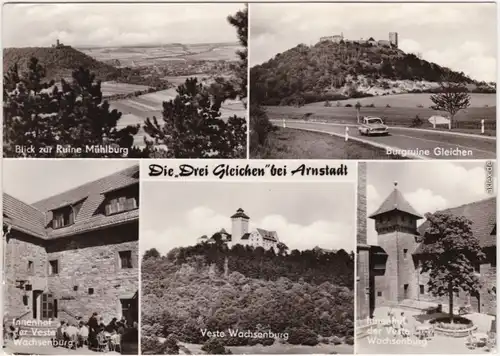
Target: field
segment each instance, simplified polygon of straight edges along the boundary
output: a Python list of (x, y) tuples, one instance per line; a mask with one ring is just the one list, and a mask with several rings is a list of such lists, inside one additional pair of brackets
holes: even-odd
[(113, 64), (119, 67), (130, 67), (160, 65), (170, 61), (203, 60), (217, 60), (234, 61), (238, 60), (236, 52), (240, 47), (235, 43), (214, 43), (212, 44), (170, 44), (161, 46), (143, 47), (117, 47), (95, 48), (81, 48), (80, 51), (100, 61)]
[[(379, 96), (370, 97), (355, 99), (349, 99), (340, 101), (343, 107), (347, 104), (355, 105), (359, 101), (362, 106), (373, 104), (378, 108), (390, 105), (391, 107), (416, 108), (419, 104), (425, 108), (429, 108), (433, 103), (430, 98), (431, 94), (421, 93), (423, 94), (403, 94)], [(496, 106), (496, 94), (485, 94), (471, 93), (471, 108), (477, 108), (492, 107)], [(306, 105), (304, 107), (313, 107), (324, 106), (324, 102), (319, 102)], [(336, 102), (331, 102), (332, 106), (336, 106)]]
[[(151, 93), (132, 98), (114, 101), (110, 102), (111, 109), (116, 109), (122, 113), (122, 117), (118, 124), (119, 127), (130, 125), (143, 124), (146, 118), (155, 116), (162, 123), (162, 102), (174, 99), (177, 93), (175, 88), (165, 90)], [(239, 101), (228, 100), (223, 105), (221, 109), (222, 114), (221, 118), (227, 118), (234, 115), (245, 117), (246, 111), (242, 103)], [(135, 144), (139, 146), (144, 146), (144, 132), (142, 128), (135, 137)]]
[(386, 152), (382, 149), (354, 141), (345, 142), (343, 138), (326, 134), (306, 131), (295, 129), (278, 127), (278, 131), (269, 133), (268, 144), (256, 155), (252, 155), (251, 158), (262, 159), (389, 159), (387, 158), (396, 159), (398, 156), (387, 156)]
[(101, 85), (102, 92), (104, 97), (108, 97), (112, 95), (119, 94), (126, 94), (131, 93), (137, 91), (146, 90), (150, 87), (143, 85), (136, 85), (132, 84), (120, 83), (112, 81), (107, 82), (102, 82)]
[[(434, 115), (446, 115), (446, 113), (436, 111), (429, 108), (431, 104), (428, 94), (403, 94), (355, 99), (350, 99), (331, 103), (331, 107), (325, 107), (323, 102), (309, 104), (301, 107), (281, 106), (267, 106), (266, 110), (270, 119), (300, 119), (305, 117), (323, 121), (331, 121), (344, 124), (355, 124), (357, 120), (355, 105), (358, 100), (363, 106), (360, 110), (360, 116), (374, 116), (382, 118), (387, 125), (394, 126), (410, 126), (412, 121), (417, 115), (424, 123), (423, 128), (432, 127), (427, 119)], [(496, 129), (496, 94), (472, 94), (471, 107), (460, 111), (455, 117), (457, 128), (465, 132), (478, 133), (480, 129), (480, 120), (485, 119), (485, 129), (493, 135)], [(364, 107), (373, 103), (375, 107)], [(344, 107), (350, 103), (353, 107)], [(339, 102), (342, 106), (337, 106)]]

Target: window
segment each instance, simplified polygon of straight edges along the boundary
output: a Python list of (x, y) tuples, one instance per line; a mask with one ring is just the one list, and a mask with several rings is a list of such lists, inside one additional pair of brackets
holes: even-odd
[(34, 266), (33, 261), (29, 260), (28, 262), (27, 269), (28, 274), (33, 274), (34, 272)]
[(121, 269), (132, 268), (132, 255), (130, 250), (126, 251), (120, 251), (119, 253), (120, 263), (120, 267)]
[(136, 187), (133, 190), (117, 192), (114, 192), (107, 196), (107, 199), (105, 207), (105, 215), (111, 215), (119, 213), (137, 209), (138, 207), (138, 191)]
[(53, 216), (52, 225), (53, 229), (58, 229), (67, 226), (72, 225), (74, 222), (74, 212), (72, 207), (71, 206), (67, 206), (58, 210), (54, 210), (53, 212)]
[(425, 294), (425, 286), (424, 285), (421, 285), (419, 286), (420, 290), (420, 294)]
[(408, 249), (403, 249), (403, 256), (405, 260), (407, 257), (407, 255)]
[(377, 295), (378, 297), (382, 297), (382, 292), (381, 291), (377, 291)]
[(89, 295), (93, 295), (94, 293), (94, 288), (88, 288), (88, 293)]
[(58, 273), (59, 268), (58, 264), (58, 260), (50, 260), (49, 263), (49, 275), (57, 275)]

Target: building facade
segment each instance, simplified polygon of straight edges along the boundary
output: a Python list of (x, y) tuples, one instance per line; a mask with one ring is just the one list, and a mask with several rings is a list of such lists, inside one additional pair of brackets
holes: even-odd
[(106, 322), (124, 316), (130, 324), (138, 320), (137, 294), (138, 290), (138, 272), (139, 168), (135, 166), (33, 204), (27, 204), (7, 194), (3, 195), (3, 266), (5, 278), (4, 293), (4, 313), (10, 318), (45, 320), (51, 319), (73, 321), (80, 317), (87, 320), (93, 312), (99, 313)]
[(278, 248), (279, 240), (276, 231), (270, 231), (259, 228), (249, 232), (249, 223), (250, 217), (246, 215), (242, 208), (239, 208), (236, 213), (231, 216), (232, 228), (230, 245), (233, 246), (238, 244), (244, 246), (261, 247), (267, 250), (273, 249), (276, 254), (279, 250)]

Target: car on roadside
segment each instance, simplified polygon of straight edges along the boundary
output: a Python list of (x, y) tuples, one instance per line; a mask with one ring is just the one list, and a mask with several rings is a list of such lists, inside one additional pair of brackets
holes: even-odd
[(360, 135), (364, 135), (368, 136), (373, 135), (388, 135), (389, 133), (388, 126), (384, 124), (383, 120), (378, 117), (363, 117), (360, 124), (358, 128)]

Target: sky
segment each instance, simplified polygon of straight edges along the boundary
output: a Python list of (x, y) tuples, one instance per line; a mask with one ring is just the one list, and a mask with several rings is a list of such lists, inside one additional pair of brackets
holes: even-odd
[[(420, 215), (458, 206), (492, 197), (485, 189), (486, 175), (485, 162), (461, 162), (457, 163), (448, 161), (414, 161), (399, 163), (387, 162), (367, 163), (367, 212), (369, 216), (376, 211), (394, 188), (394, 182), (398, 182), (398, 188), (406, 199)], [(368, 244), (377, 244), (377, 234), (374, 227), (374, 220), (368, 218), (367, 235)], [(417, 222), (418, 226), (425, 221), (421, 219)]]
[(78, 186), (101, 178), (132, 166), (139, 163), (136, 161), (125, 160), (99, 159), (95, 160), (89, 159), (64, 159), (60, 160), (30, 159), (3, 159), (2, 164), (2, 187), (4, 192), (26, 203), (30, 204), (62, 192), (78, 187)]
[(424, 59), (466, 74), (477, 80), (496, 81), (497, 27), (495, 4), (439, 3), (428, 4), (416, 3), (387, 3), (367, 4), (331, 3), (329, 4), (253, 4), (250, 8), (250, 66), (260, 64), (272, 58), (276, 55), (300, 44), (312, 45), (318, 42), (320, 37), (341, 34), (347, 39), (356, 39), (373, 37), (377, 40), (388, 39), (388, 32), (398, 32), (399, 48), (408, 53), (420, 54)]
[(235, 13), (244, 8), (244, 4), (121, 4), (6, 4), (3, 8), (2, 29), (3, 35), (2, 39), (3, 47), (51, 46), (58, 39), (63, 43), (74, 47), (93, 46), (116, 46), (149, 44), (237, 42), (236, 30), (227, 22), (227, 16)]
[(249, 228), (252, 232), (256, 227), (276, 231), (279, 239), (291, 249), (310, 249), (317, 246), (328, 249), (344, 249), (350, 253), (355, 243), (355, 186), (351, 183), (247, 183), (159, 182), (145, 182), (141, 187), (140, 236), (140, 250), (145, 251), (154, 247), (163, 255), (175, 247), (194, 245), (203, 234), (209, 236), (223, 228), (231, 234), (231, 216), (241, 207), (250, 218)]

